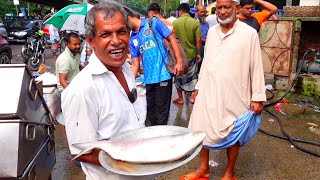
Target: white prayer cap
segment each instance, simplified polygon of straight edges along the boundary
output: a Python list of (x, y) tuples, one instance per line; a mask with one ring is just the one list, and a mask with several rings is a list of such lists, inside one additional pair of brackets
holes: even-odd
[(240, 4), (240, 0), (231, 0), (234, 2), (238, 4)]
[(232, 0), (238, 4), (240, 4), (240, 0)]
[(231, 0), (234, 2), (238, 4), (240, 4), (240, 0)]

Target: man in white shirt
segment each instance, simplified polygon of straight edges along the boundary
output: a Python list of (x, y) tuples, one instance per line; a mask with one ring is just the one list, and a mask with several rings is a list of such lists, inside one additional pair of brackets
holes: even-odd
[(51, 48), (53, 55), (54, 58), (57, 58), (57, 54), (56, 54), (57, 52), (60, 39), (59, 33), (57, 28), (54, 25), (50, 24), (49, 29), (50, 38)]
[(209, 28), (217, 24), (218, 24), (216, 14), (215, 13), (216, 9), (214, 6), (211, 10), (211, 14), (206, 17), (206, 21), (209, 25)]
[[(135, 87), (135, 79), (130, 67), (126, 62), (128, 52), (129, 34), (129, 27), (126, 16), (122, 8), (118, 5), (106, 2), (96, 5), (88, 12), (85, 23), (86, 29), (86, 40), (94, 50), (90, 58), (90, 63), (79, 73), (62, 93), (62, 108), (65, 119), (65, 127), (70, 151), (72, 155), (78, 154), (81, 150), (72, 145), (80, 143), (96, 142), (102, 140), (106, 140), (128, 131), (144, 127), (146, 112), (146, 101), (145, 97), (136, 95)], [(86, 179), (95, 180), (99, 180), (110, 179), (114, 180), (141, 179), (152, 179), (145, 177), (133, 177), (118, 175), (110, 172), (101, 166), (98, 157), (100, 150), (95, 148), (91, 153), (80, 156), (77, 160), (81, 161), (81, 165), (82, 169), (86, 175)]]
[(170, 13), (170, 17), (166, 19), (171, 23), (172, 25), (173, 21), (177, 19), (176, 16), (176, 11), (171, 11)]

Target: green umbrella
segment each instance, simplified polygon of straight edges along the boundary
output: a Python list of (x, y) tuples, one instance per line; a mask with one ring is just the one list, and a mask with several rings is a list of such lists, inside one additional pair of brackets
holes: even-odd
[(60, 10), (47, 20), (43, 23), (46, 24), (52, 24), (57, 28), (61, 30), (73, 30), (81, 32), (85, 32), (84, 21), (87, 12), (94, 6), (87, 3), (83, 3), (85, 4), (74, 4), (67, 6)]

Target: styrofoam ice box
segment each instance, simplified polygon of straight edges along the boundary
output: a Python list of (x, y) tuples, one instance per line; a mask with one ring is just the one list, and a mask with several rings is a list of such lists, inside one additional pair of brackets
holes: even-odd
[(320, 0), (300, 0), (300, 4), (298, 5), (303, 6), (319, 6), (320, 4)]

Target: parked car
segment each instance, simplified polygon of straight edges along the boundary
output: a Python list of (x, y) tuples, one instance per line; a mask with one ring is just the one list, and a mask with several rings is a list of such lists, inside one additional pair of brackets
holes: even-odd
[(5, 24), (5, 20), (4, 22), (2, 17), (0, 17), (0, 26), (1, 28), (5, 28), (6, 29), (7, 27), (6, 22)]
[(6, 36), (7, 34), (6, 29), (0, 27), (0, 64), (11, 64), (12, 53), (11, 46), (10, 48), (8, 41), (7, 43)]
[(1, 16), (3, 23), (3, 27), (6, 28), (7, 31), (7, 28), (17, 20), (22, 19), (22, 17), (18, 16)]
[(35, 33), (35, 32), (39, 30), (42, 20), (33, 20), (23, 19), (19, 19), (9, 26), (7, 30), (8, 32), (8, 41), (11, 42), (26, 42), (28, 37)]

